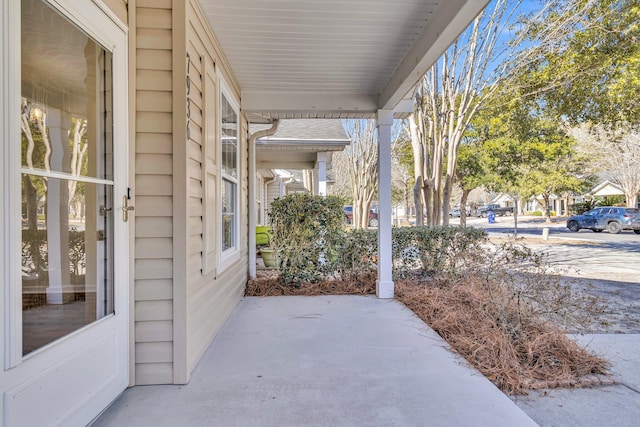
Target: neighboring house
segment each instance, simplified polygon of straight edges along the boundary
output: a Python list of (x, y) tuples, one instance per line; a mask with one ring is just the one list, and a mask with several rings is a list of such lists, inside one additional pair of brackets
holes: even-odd
[[(36, 425), (86, 425), (128, 386), (185, 383), (242, 296), (251, 267), (251, 239), (255, 239), (257, 171), (289, 167), (258, 165), (256, 140), (273, 132), (278, 119), (310, 119), (377, 118), (379, 140), (379, 247), (377, 293), (382, 298), (394, 297), (391, 269), (391, 128), (394, 117), (406, 117), (412, 110), (411, 91), (420, 78), (489, 0), (438, 0), (306, 2), (291, 0), (259, 3), (248, 0), (0, 0), (0, 279), (0, 394), (0, 424), (7, 426)], [(312, 183), (322, 194), (321, 161), (318, 157), (318, 180)], [(250, 132), (250, 123), (272, 126), (262, 132)], [(361, 19), (364, 7), (376, 19)]]
[[(567, 208), (576, 203), (581, 203), (588, 199), (603, 199), (612, 196), (625, 196), (624, 192), (619, 185), (607, 180), (604, 180), (598, 184), (591, 190), (587, 193), (583, 195), (573, 195), (564, 197), (560, 197), (556, 195), (552, 195), (550, 200), (551, 204), (550, 210), (555, 212), (559, 215), (567, 215)], [(541, 197), (532, 197), (525, 205), (525, 211), (542, 211), (544, 210), (540, 201)]]
[[(604, 180), (599, 184), (594, 187), (585, 197), (600, 199), (612, 196), (622, 196), (626, 198), (626, 196), (622, 188), (617, 184), (608, 180)], [(640, 193), (638, 194), (639, 198), (638, 207), (640, 207)]]
[(514, 203), (513, 199), (510, 195), (502, 193), (500, 193), (486, 204), (497, 204), (501, 206), (502, 207), (513, 207)]
[[(544, 213), (545, 209), (543, 205), (543, 200), (542, 196), (538, 195), (539, 196), (533, 196), (526, 201), (524, 208), (524, 212), (531, 212), (540, 211)], [(549, 204), (550, 202), (549, 210), (553, 212), (557, 212), (558, 214), (562, 214), (565, 201), (560, 199), (557, 195), (553, 194), (549, 198)], [(562, 207), (560, 206), (562, 203)]]
[[(340, 119), (293, 120), (286, 119), (280, 121), (277, 131), (272, 135), (256, 139), (256, 164), (259, 188), (256, 195), (256, 201), (258, 208), (256, 225), (262, 225), (268, 222), (266, 212), (270, 204), (275, 198), (298, 192), (307, 192), (311, 194), (327, 195), (327, 186), (330, 182), (327, 172), (331, 169), (332, 156), (334, 152), (342, 151), (350, 142)], [(256, 124), (250, 127), (251, 133), (267, 129), (268, 126)]]
[(256, 225), (268, 225), (269, 221), (268, 216), (269, 205), (276, 199), (287, 195), (301, 192), (306, 193), (313, 194), (313, 188), (305, 184), (304, 175), (304, 171), (276, 169), (265, 169), (257, 171), (256, 180)]
[(611, 196), (625, 196), (624, 192), (620, 186), (608, 180), (604, 180), (593, 188), (586, 196), (597, 198), (603, 198)]

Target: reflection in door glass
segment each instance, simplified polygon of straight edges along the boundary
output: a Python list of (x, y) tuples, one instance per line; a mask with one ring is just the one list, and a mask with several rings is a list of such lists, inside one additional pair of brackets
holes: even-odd
[(111, 114), (111, 54), (41, 0), (22, 0), (22, 87), (21, 121), (22, 179), (22, 332), (23, 354), (27, 354), (98, 319), (113, 313), (113, 182)]

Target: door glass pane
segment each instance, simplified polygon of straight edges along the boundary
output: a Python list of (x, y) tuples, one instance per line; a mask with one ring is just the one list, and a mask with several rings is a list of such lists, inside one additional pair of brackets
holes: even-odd
[(57, 339), (113, 312), (113, 195), (111, 69), (111, 54), (41, 0), (22, 0), (22, 103), (21, 107), (22, 193), (22, 323), (23, 354), (27, 354)]
[(22, 269), (23, 321), (23, 355), (28, 353), (89, 323), (113, 312), (113, 286), (111, 262), (113, 258), (113, 211), (105, 206), (111, 206), (111, 186), (57, 179), (23, 174)]

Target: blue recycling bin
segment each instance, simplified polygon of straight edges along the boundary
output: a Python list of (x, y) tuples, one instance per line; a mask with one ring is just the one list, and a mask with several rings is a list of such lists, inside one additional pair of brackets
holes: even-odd
[(489, 225), (490, 224), (494, 224), (495, 222), (496, 215), (495, 212), (491, 211), (489, 211), (487, 215)]

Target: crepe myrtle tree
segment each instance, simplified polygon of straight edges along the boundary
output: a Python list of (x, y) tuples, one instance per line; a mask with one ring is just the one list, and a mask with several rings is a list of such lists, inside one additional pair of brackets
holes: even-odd
[(512, 31), (517, 15), (521, 12), (520, 1), (494, 0), (470, 25), (427, 72), (417, 86), (414, 95), (414, 114), (407, 120), (414, 154), (414, 201), (416, 208), (416, 224), (421, 225), (447, 224), (449, 207), (458, 165), (458, 152), (471, 121), (483, 104), (495, 94), (503, 83), (518, 75), (520, 68), (526, 66), (528, 52), (522, 45), (527, 23), (522, 20), (519, 31)]

